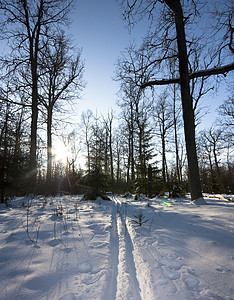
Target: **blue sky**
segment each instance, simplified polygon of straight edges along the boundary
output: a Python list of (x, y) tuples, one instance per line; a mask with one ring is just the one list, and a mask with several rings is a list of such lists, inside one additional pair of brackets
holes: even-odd
[[(121, 17), (121, 10), (115, 0), (77, 0), (77, 5), (72, 17), (73, 21), (71, 28), (72, 34), (78, 46), (83, 48), (83, 57), (85, 60), (85, 79), (87, 84), (82, 95), (82, 99), (77, 106), (80, 112), (90, 109), (95, 113), (106, 115), (113, 107), (114, 111), (117, 109), (116, 102), (117, 98), (116, 94), (118, 90), (118, 83), (113, 81), (115, 68), (115, 64), (122, 51), (128, 46), (130, 41), (134, 39), (140, 40), (146, 29), (142, 24), (138, 25), (130, 34), (126, 28), (126, 24)], [(221, 88), (218, 95), (210, 94), (201, 100), (201, 105), (210, 107), (209, 114), (203, 122), (211, 124), (215, 118), (215, 110), (223, 101), (226, 96), (226, 90)]]
[(76, 10), (73, 15), (72, 33), (78, 46), (83, 48), (83, 56), (85, 60), (85, 79), (87, 83), (86, 87), (83, 93), (83, 97), (78, 106), (81, 111), (91, 109), (95, 114), (96, 108), (98, 114), (106, 114), (112, 109), (117, 109), (116, 102), (117, 98), (116, 94), (118, 91), (118, 83), (113, 81), (115, 69), (115, 64), (122, 51), (128, 46), (130, 41), (138, 39), (144, 34), (144, 27), (138, 26), (133, 29), (130, 34), (127, 29), (126, 24), (121, 17), (121, 10), (115, 0), (77, 0), (77, 5)]
[(98, 113), (106, 114), (112, 107), (114, 108), (116, 100), (116, 93), (118, 89), (118, 84), (112, 80), (114, 73), (115, 67), (114, 65), (120, 55), (120, 53), (128, 44), (131, 38), (126, 29), (124, 23), (121, 19), (120, 10), (115, 0), (78, 0), (76, 11), (73, 15), (74, 20), (72, 26), (72, 32), (79, 47), (83, 47), (83, 56), (85, 60), (85, 78), (87, 85), (83, 93), (83, 99), (78, 106), (81, 110), (91, 109), (95, 113), (96, 108)]

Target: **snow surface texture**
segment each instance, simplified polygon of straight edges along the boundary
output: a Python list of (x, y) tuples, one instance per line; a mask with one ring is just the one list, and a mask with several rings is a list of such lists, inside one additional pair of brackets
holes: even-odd
[(55, 300), (96, 299), (153, 300), (234, 299), (234, 227), (233, 223), (234, 203), (219, 199), (206, 198), (207, 205), (199, 206), (191, 204), (189, 199), (148, 199), (134, 200), (130, 197), (126, 199), (119, 197), (113, 197), (112, 201), (81, 201), (82, 196), (63, 196), (59, 197), (35, 197), (15, 198), (10, 207), (0, 206), (0, 299), (13, 300), (42, 299)]

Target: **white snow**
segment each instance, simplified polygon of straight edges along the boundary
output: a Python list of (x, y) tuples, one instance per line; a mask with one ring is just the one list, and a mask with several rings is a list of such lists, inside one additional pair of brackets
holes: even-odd
[(11, 300), (44, 299), (53, 300), (97, 299), (152, 300), (234, 299), (234, 227), (233, 223), (234, 205), (228, 197), (205, 195), (206, 205), (192, 205), (190, 199), (165, 199), (156, 198), (151, 200), (143, 197), (135, 201), (133, 197), (124, 198), (114, 195), (111, 201), (82, 201), (82, 196), (31, 197), (17, 198), (12, 201), (10, 207), (0, 206), (0, 300)]

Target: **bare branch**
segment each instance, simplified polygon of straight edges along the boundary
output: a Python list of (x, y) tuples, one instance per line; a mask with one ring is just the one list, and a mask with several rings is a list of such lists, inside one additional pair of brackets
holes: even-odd
[[(219, 67), (215, 67), (210, 69), (202, 70), (197, 71), (189, 74), (189, 78), (192, 79), (200, 77), (204, 77), (214, 75), (218, 75), (222, 74), (222, 75), (226, 76), (227, 73), (234, 70), (234, 63), (232, 63), (227, 65)], [(164, 85), (171, 84), (180, 83), (180, 78), (168, 78), (170, 79), (155, 80), (149, 81), (145, 83), (140, 86), (141, 88), (145, 88), (149, 86), (160, 85)]]

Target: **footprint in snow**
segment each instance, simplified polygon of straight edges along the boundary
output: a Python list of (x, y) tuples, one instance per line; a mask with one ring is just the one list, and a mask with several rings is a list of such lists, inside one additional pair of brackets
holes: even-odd
[(172, 270), (168, 268), (163, 268), (163, 272), (166, 278), (167, 277), (168, 279), (175, 280), (180, 278), (180, 274), (175, 271)]
[(188, 288), (194, 291), (201, 291), (199, 287), (199, 283), (200, 283), (198, 279), (196, 277), (188, 275), (189, 276), (185, 276), (183, 279), (184, 283), (186, 284)]
[(90, 275), (81, 282), (85, 284), (87, 285), (90, 285), (95, 283), (100, 280), (100, 278), (104, 275), (102, 274), (94, 274)]
[(63, 250), (65, 253), (69, 253), (74, 250), (73, 249), (73, 248), (66, 248)]
[(66, 230), (65, 232), (61, 234), (65, 235), (70, 235), (71, 233), (67, 231)]
[(6, 243), (9, 243), (15, 240), (15, 236), (17, 236), (13, 233), (12, 233), (5, 239)]
[(41, 291), (45, 293), (49, 291), (52, 287), (56, 287), (60, 279), (58, 274), (46, 274), (48, 275), (43, 275), (35, 277), (32, 278), (25, 282), (25, 286), (30, 290)]
[(87, 262), (85, 262), (80, 264), (79, 263), (78, 268), (81, 273), (86, 273), (90, 271), (91, 271), (91, 267), (89, 263)]
[(48, 242), (48, 244), (49, 246), (54, 247), (55, 247), (61, 243), (58, 239), (54, 239)]
[(75, 300), (76, 299), (73, 293), (69, 293), (69, 294), (62, 296), (64, 297), (59, 298), (59, 300)]
[(161, 265), (165, 266), (170, 269), (175, 270), (180, 270), (182, 266), (182, 263), (177, 260), (169, 258), (164, 258), (159, 261)]
[(216, 268), (216, 271), (223, 273), (225, 273), (223, 272), (225, 271), (220, 268)]
[(158, 238), (157, 241), (152, 244), (152, 246), (156, 246), (161, 245), (161, 246), (165, 245), (165, 243), (164, 239), (160, 238)]

